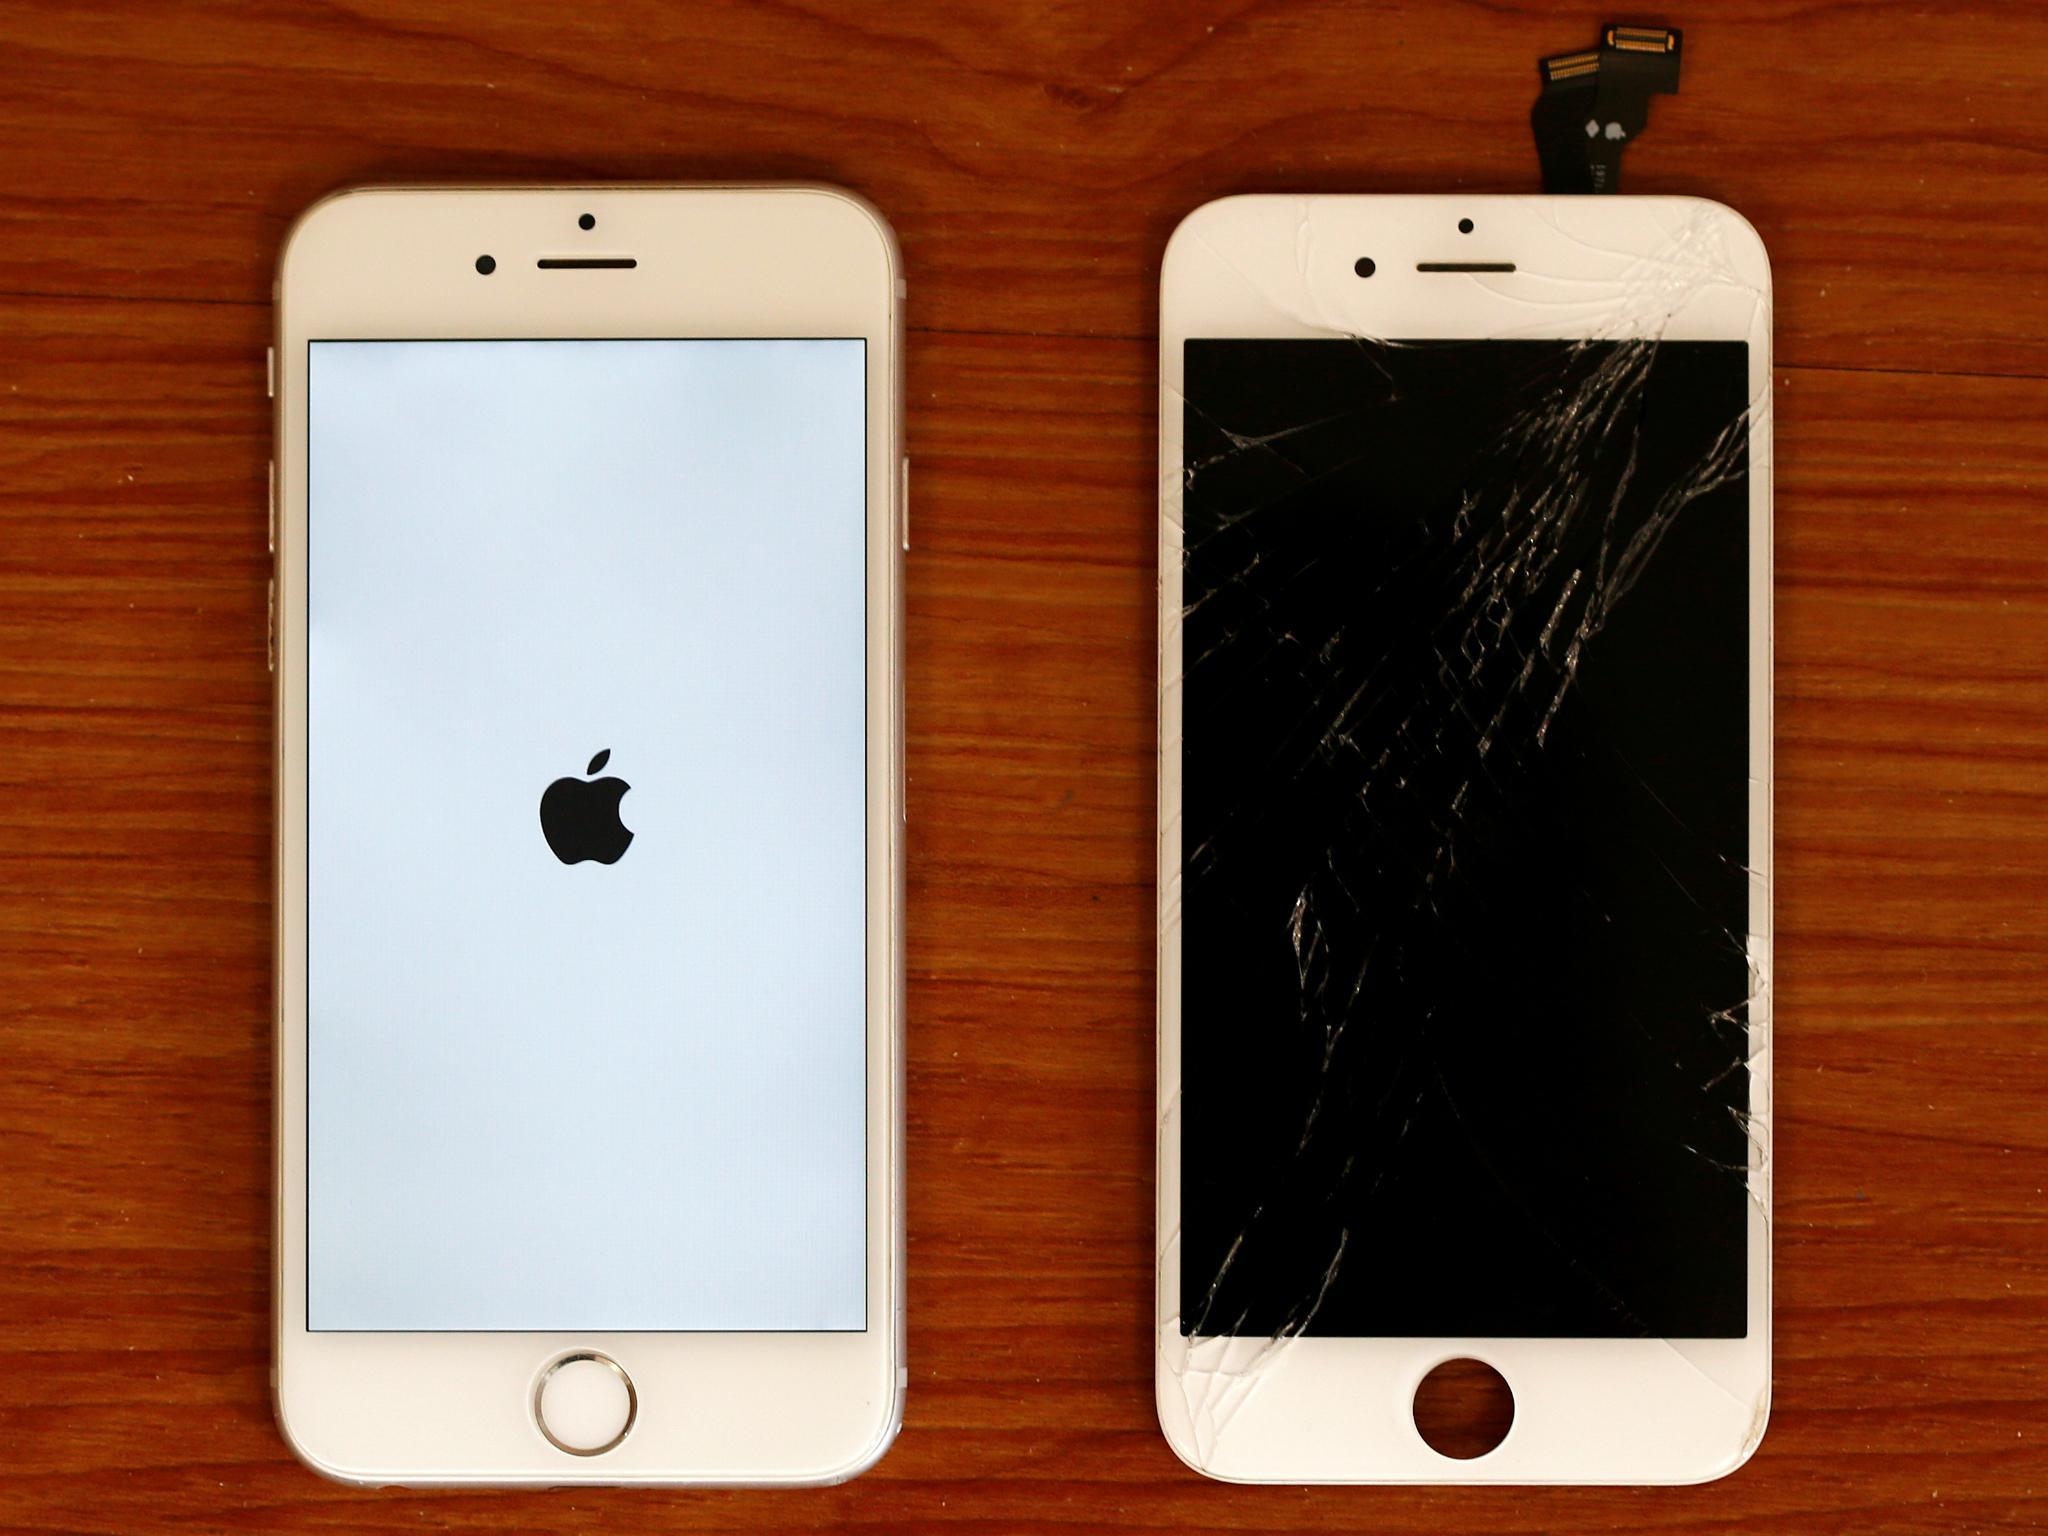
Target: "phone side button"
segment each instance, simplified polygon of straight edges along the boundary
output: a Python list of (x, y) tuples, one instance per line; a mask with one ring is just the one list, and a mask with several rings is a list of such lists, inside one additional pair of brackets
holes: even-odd
[(274, 556), (276, 549), (276, 477), (275, 462), (273, 457), (268, 464), (268, 550)]
[(909, 457), (905, 455), (902, 460), (899, 498), (900, 502), (901, 537), (901, 548), (906, 553), (911, 549), (909, 499), (910, 463)]
[(267, 600), (266, 645), (267, 669), (274, 674), (275, 668), (275, 580), (274, 576), (268, 580)]
[(274, 399), (275, 383), (275, 356), (274, 345), (266, 345), (266, 398)]

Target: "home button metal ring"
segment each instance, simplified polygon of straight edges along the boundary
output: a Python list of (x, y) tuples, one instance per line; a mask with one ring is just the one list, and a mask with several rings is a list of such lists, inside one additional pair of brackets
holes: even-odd
[(542, 1373), (533, 1391), (533, 1413), (540, 1432), (557, 1449), (575, 1456), (597, 1456), (617, 1446), (630, 1431), (637, 1415), (637, 1395), (630, 1377), (617, 1362), (599, 1352), (581, 1351), (558, 1358)]

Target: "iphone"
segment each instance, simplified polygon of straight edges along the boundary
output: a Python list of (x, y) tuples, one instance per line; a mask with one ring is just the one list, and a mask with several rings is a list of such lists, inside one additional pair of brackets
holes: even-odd
[(290, 232), (279, 265), (275, 397), (276, 989), (275, 1402), (285, 1439), (317, 1471), (363, 1484), (823, 1483), (851, 1477), (881, 1456), (899, 1426), (904, 1392), (901, 1175), (901, 296), (895, 241), (874, 208), (829, 187), (587, 187), (355, 190), (316, 204)]
[[(1770, 1386), (1771, 604), (1770, 274), (1758, 235), (1730, 209), (1694, 198), (1249, 196), (1201, 207), (1172, 236), (1161, 275), (1157, 1405), (1167, 1440), (1202, 1473), (1245, 1482), (1691, 1482), (1729, 1473), (1763, 1436)], [(1418, 1391), (1451, 1361), (1489, 1369), (1512, 1398), (1504, 1430), (1472, 1454), (1439, 1449), (1414, 1417)]]

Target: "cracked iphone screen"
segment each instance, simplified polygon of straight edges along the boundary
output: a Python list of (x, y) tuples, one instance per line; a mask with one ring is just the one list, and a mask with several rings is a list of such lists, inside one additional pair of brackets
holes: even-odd
[(1746, 1333), (1749, 635), (1746, 345), (1741, 342), (1190, 340), (1185, 350), (1182, 1332), (1195, 1335), (1740, 1337)]

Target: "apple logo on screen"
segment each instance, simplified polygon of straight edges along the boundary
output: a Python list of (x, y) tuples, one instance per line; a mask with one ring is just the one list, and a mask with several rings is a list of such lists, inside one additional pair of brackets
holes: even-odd
[[(562, 777), (550, 784), (541, 797), (539, 812), (542, 831), (551, 850), (565, 865), (591, 860), (607, 865), (618, 862), (632, 841), (635, 834), (623, 825), (619, 804), (631, 786), (616, 776), (601, 779)], [(594, 775), (604, 768), (611, 754), (607, 748), (591, 758), (585, 774)]]

